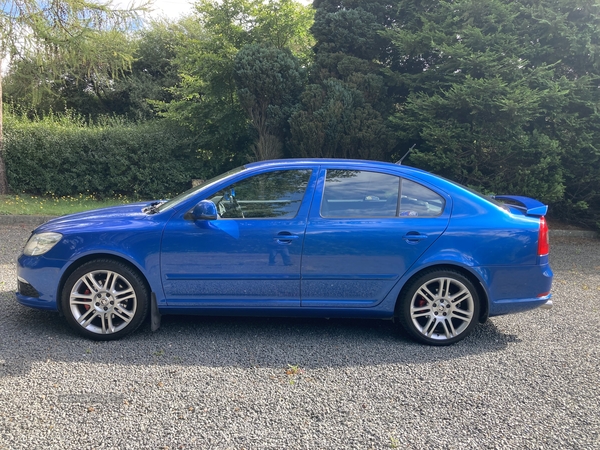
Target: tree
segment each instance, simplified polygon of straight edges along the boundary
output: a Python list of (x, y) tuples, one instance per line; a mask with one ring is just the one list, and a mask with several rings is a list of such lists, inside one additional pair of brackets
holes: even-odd
[(0, 9), (0, 194), (8, 193), (8, 187), (4, 159), (2, 124), (2, 61), (6, 59), (13, 59), (15, 55), (19, 54), (45, 65), (45, 69), (52, 67), (52, 74), (64, 74), (69, 67), (83, 64), (92, 73), (111, 76), (128, 67), (131, 62), (131, 54), (121, 48), (111, 37), (117, 32), (129, 28), (136, 22), (145, 5), (128, 9), (113, 9), (111, 3), (95, 3), (91, 1), (59, 0), (51, 2), (40, 2), (32, 0), (5, 0)]
[(126, 94), (126, 104), (123, 112), (133, 119), (147, 119), (156, 117), (155, 102), (170, 102), (173, 97), (170, 91), (180, 80), (174, 62), (178, 40), (176, 35), (179, 25), (161, 20), (152, 22), (138, 33), (136, 42), (137, 44), (131, 69), (128, 75), (118, 80), (115, 87)]
[[(252, 140), (248, 132), (247, 119), (236, 95), (236, 86), (233, 77), (233, 63), (239, 47), (247, 43), (247, 33), (231, 22), (232, 11), (222, 11), (217, 6), (211, 4), (200, 15), (201, 21), (193, 17), (188, 18), (181, 22), (177, 35), (174, 63), (177, 69), (179, 81), (170, 91), (173, 97), (172, 101), (157, 103), (162, 116), (184, 126), (197, 136), (200, 157), (211, 162), (216, 172), (229, 163), (238, 164), (242, 162), (235, 149), (246, 149)], [(222, 8), (230, 7), (229, 2), (223, 2)], [(224, 22), (216, 21), (217, 17), (224, 17)]]
[[(35, 51), (22, 52), (14, 57), (4, 81), (4, 96), (18, 109), (30, 117), (47, 115), (51, 112), (74, 110), (86, 117), (95, 118), (102, 114), (121, 114), (124, 107), (120, 87), (129, 74), (130, 65), (119, 67), (123, 62), (123, 56), (127, 55), (127, 65), (131, 64), (134, 57), (136, 42), (128, 33), (116, 30), (97, 34), (94, 44), (96, 55), (94, 62), (83, 59), (74, 60), (67, 65), (57, 62), (55, 56)], [(118, 68), (115, 72), (106, 72), (105, 67)], [(119, 48), (119, 53), (114, 52), (114, 48)]]
[(395, 144), (395, 139), (387, 121), (393, 106), (384, 73), (388, 43), (380, 34), (392, 20), (391, 15), (394, 11), (389, 2), (381, 0), (373, 1), (316, 0), (313, 5), (316, 9), (315, 20), (312, 31), (316, 39), (315, 50), (315, 63), (311, 69), (310, 82), (301, 97), (300, 106), (290, 119), (291, 133), (290, 149), (295, 156), (310, 156), (379, 159), (388, 159)]
[(600, 79), (600, 5), (597, 1), (557, 0), (532, 0), (521, 2), (502, 0), (469, 0), (441, 1), (426, 6), (412, 0), (401, 0), (398, 5), (405, 13), (382, 35), (392, 40), (394, 49), (389, 65), (397, 90), (398, 110), (394, 117), (399, 138), (406, 145), (416, 141), (418, 150), (410, 155), (413, 162), (456, 180), (488, 191), (529, 195), (554, 204), (553, 212), (585, 213), (586, 208), (596, 204), (596, 220), (600, 219), (600, 152), (596, 143), (600, 140), (597, 106), (600, 96), (597, 89)]
[(245, 108), (258, 135), (258, 138), (253, 148), (256, 160), (274, 159), (282, 156), (283, 141), (286, 135), (287, 121), (296, 102), (303, 85), (303, 74), (298, 61), (289, 50), (258, 44), (251, 44), (242, 48), (238, 53), (235, 60), (234, 76), (238, 89), (238, 94), (241, 104)]
[[(297, 70), (294, 56), (306, 65), (312, 42), (308, 31), (313, 20), (310, 9), (293, 0), (230, 0), (216, 1), (204, 0), (197, 3), (195, 15), (182, 22), (175, 59), (180, 81), (171, 91), (175, 100), (163, 104), (163, 115), (187, 126), (198, 135), (201, 155), (215, 163), (215, 169), (222, 164), (242, 163), (253, 146), (262, 154), (267, 145), (278, 147), (281, 137), (273, 135), (273, 125), (260, 125), (259, 110), (268, 110), (273, 124), (275, 109), (278, 115), (289, 114), (288, 100), (281, 97), (280, 89), (296, 84), (297, 75), (293, 75)], [(259, 71), (267, 68), (271, 63), (271, 69), (281, 70), (285, 73), (267, 75), (277, 78), (277, 85), (267, 88)], [(268, 61), (249, 61), (246, 56), (252, 52), (268, 58)], [(246, 72), (244, 76), (260, 78), (236, 80), (236, 61), (238, 73)], [(246, 53), (237, 58), (238, 52), (250, 45)], [(276, 97), (258, 99), (257, 94)], [(261, 142), (256, 146), (255, 131)], [(280, 123), (285, 123), (288, 119), (281, 117)]]
[[(97, 40), (96, 44), (109, 48), (117, 46), (133, 56), (129, 67), (124, 68), (117, 78), (103, 73), (98, 70), (92, 70), (84, 64), (71, 65), (66, 73), (54, 74), (52, 64), (42, 64), (42, 68), (48, 66), (43, 72), (37, 61), (24, 55), (15, 58), (4, 80), (4, 90), (5, 98), (10, 100), (20, 112), (25, 113), (30, 117), (42, 117), (50, 113), (70, 110), (92, 120), (97, 120), (101, 115), (122, 116), (135, 120), (146, 120), (156, 117), (155, 101), (169, 102), (173, 97), (168, 90), (180, 81), (174, 64), (177, 24), (162, 19), (146, 24), (142, 29), (131, 32), (111, 33), (109, 44)], [(97, 62), (101, 65), (106, 64), (107, 57)]]
[(391, 134), (382, 118), (381, 114), (365, 101), (363, 93), (340, 80), (330, 78), (321, 83), (307, 86), (301, 97), (301, 108), (291, 117), (292, 149), (294, 156), (305, 157), (340, 158), (352, 158), (382, 160), (389, 156), (392, 140)]
[(253, 11), (255, 18), (255, 25), (251, 32), (253, 42), (271, 46), (278, 49), (288, 49), (305, 67), (312, 62), (314, 38), (311, 33), (314, 15), (312, 8), (304, 6), (295, 0), (270, 0), (254, 2)]

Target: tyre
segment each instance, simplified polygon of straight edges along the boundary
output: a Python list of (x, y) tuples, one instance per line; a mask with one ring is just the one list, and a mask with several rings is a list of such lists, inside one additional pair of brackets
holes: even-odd
[(138, 273), (125, 264), (120, 262), (108, 259), (100, 259), (85, 263), (75, 270), (68, 278), (63, 288), (61, 297), (62, 309), (67, 321), (71, 327), (83, 336), (96, 340), (113, 340), (118, 339), (136, 330), (142, 323), (147, 315), (149, 302), (149, 293), (143, 280)]
[(440, 346), (449, 345), (459, 341), (469, 335), (478, 321), (480, 306), (480, 300), (476, 289), (470, 280), (458, 272), (450, 270), (433, 270), (423, 274), (408, 285), (399, 299), (397, 311), (397, 317), (400, 324), (415, 340), (430, 345)]

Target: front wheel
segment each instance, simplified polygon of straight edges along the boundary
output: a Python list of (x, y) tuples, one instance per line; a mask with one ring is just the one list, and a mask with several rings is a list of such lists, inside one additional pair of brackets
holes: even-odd
[(132, 332), (139, 327), (147, 315), (148, 307), (148, 291), (144, 282), (138, 274), (127, 265), (113, 260), (104, 259), (87, 262), (75, 270), (68, 278), (62, 291), (62, 308), (69, 325), (82, 335), (95, 340), (112, 340), (120, 338)]
[(397, 317), (403, 328), (416, 340), (426, 344), (438, 346), (449, 345), (461, 340), (469, 334), (478, 321), (480, 305), (479, 297), (476, 289), (470, 280), (458, 272), (450, 270), (434, 270), (424, 274), (415, 280), (407, 287), (399, 301)]

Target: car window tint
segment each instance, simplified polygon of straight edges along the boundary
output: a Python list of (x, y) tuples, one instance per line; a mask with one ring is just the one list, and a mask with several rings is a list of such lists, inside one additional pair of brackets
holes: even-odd
[(402, 184), (400, 208), (400, 216), (407, 217), (435, 217), (441, 214), (445, 205), (445, 201), (441, 196), (422, 185), (403, 178)]
[(398, 195), (400, 178), (396, 176), (376, 172), (344, 170), (327, 170), (321, 209), (321, 216), (334, 218), (375, 217), (395, 217), (397, 212)]
[(253, 176), (235, 183), (218, 192), (209, 198), (216, 204), (220, 217), (225, 218), (291, 218), (295, 217), (301, 204), (312, 170), (285, 170), (265, 173)]

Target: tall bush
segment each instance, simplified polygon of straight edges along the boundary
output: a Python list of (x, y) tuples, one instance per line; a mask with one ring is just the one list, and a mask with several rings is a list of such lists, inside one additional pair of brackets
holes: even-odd
[(195, 150), (194, 140), (190, 133), (177, 127), (165, 120), (157, 120), (139, 123), (131, 123), (113, 120), (91, 126), (78, 119), (52, 116), (34, 121), (12, 117), (6, 122), (6, 157), (9, 185), (13, 191), (63, 196), (79, 193), (88, 193), (103, 197), (120, 194), (143, 198), (157, 198), (181, 191), (189, 187), (192, 178), (204, 178), (211, 169), (205, 165)]

